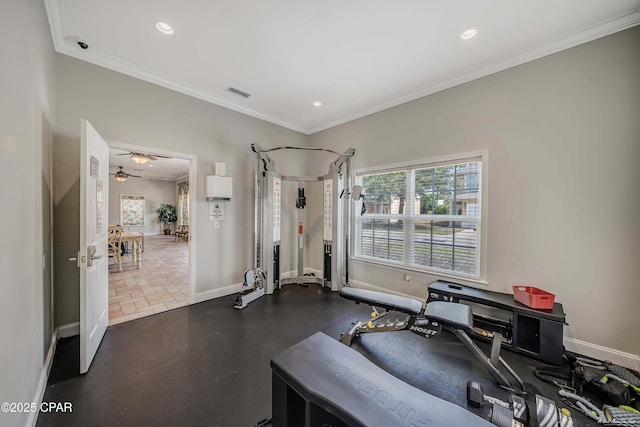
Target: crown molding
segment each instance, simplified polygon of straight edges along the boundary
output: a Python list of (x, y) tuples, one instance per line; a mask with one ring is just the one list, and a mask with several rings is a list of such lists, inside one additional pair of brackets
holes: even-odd
[(307, 134), (306, 129), (283, 119), (219, 97), (189, 85), (163, 76), (148, 70), (142, 69), (115, 58), (88, 50), (83, 50), (76, 45), (73, 35), (65, 35), (63, 31), (62, 17), (58, 0), (44, 0), (51, 31), (54, 48), (56, 52), (118, 72), (140, 79), (213, 104), (299, 132)]
[(367, 106), (314, 127), (308, 128), (273, 115), (222, 98), (189, 85), (137, 67), (112, 57), (81, 49), (75, 45), (71, 36), (64, 36), (59, 0), (44, 0), (54, 47), (57, 52), (173, 90), (216, 105), (308, 135), (316, 133), (423, 97), (539, 58), (627, 29), (640, 24), (640, 1), (634, 10), (593, 26), (566, 35), (542, 46), (520, 53), (440, 81), (417, 90)]
[(611, 34), (631, 28), (640, 24), (640, 1), (639, 6), (634, 10), (605, 22), (573, 33), (531, 50), (505, 58), (499, 61), (459, 75), (438, 82), (416, 91), (384, 101), (376, 105), (356, 111), (348, 115), (308, 130), (308, 134), (312, 134), (373, 114), (420, 98), (510, 68), (580, 45)]

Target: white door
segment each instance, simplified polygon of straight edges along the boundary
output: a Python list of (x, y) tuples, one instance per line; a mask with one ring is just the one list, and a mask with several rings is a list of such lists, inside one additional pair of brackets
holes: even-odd
[(80, 214), (80, 251), (78, 255), (78, 263), (80, 271), (80, 373), (86, 373), (89, 368), (106, 330), (108, 322), (108, 207), (109, 147), (87, 120), (81, 120)]

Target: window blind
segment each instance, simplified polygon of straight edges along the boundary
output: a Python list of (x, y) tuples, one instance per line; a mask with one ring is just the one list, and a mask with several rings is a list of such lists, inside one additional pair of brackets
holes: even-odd
[(434, 165), (421, 164), (399, 170), (361, 173), (357, 175), (358, 182), (363, 188), (363, 203), (366, 211), (357, 223), (356, 234), (356, 255), (364, 257), (426, 270), (439, 270), (472, 277), (479, 277), (480, 254), (479, 237), (481, 214), (481, 159), (474, 159)]

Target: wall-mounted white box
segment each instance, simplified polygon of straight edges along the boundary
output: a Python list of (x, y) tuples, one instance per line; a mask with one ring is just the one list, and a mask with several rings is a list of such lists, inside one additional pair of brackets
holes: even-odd
[(232, 197), (232, 178), (224, 176), (211, 175), (206, 177), (206, 199), (209, 201), (230, 201)]

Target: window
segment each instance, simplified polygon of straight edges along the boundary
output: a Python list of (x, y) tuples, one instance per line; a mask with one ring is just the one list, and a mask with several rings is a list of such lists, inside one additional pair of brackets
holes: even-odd
[(177, 214), (179, 226), (189, 226), (189, 182), (187, 181), (176, 184), (178, 185), (178, 214)]
[(122, 226), (144, 226), (145, 222), (145, 200), (144, 196), (122, 195), (120, 197), (121, 212), (120, 215), (121, 219), (120, 222)]
[(480, 247), (482, 160), (483, 155), (474, 155), (453, 161), (423, 162), (416, 164), (382, 168), (357, 172), (357, 181), (363, 188), (363, 203), (366, 212), (356, 221), (356, 256), (392, 265), (402, 266), (425, 271), (445, 273), (474, 278), (480, 278)]

